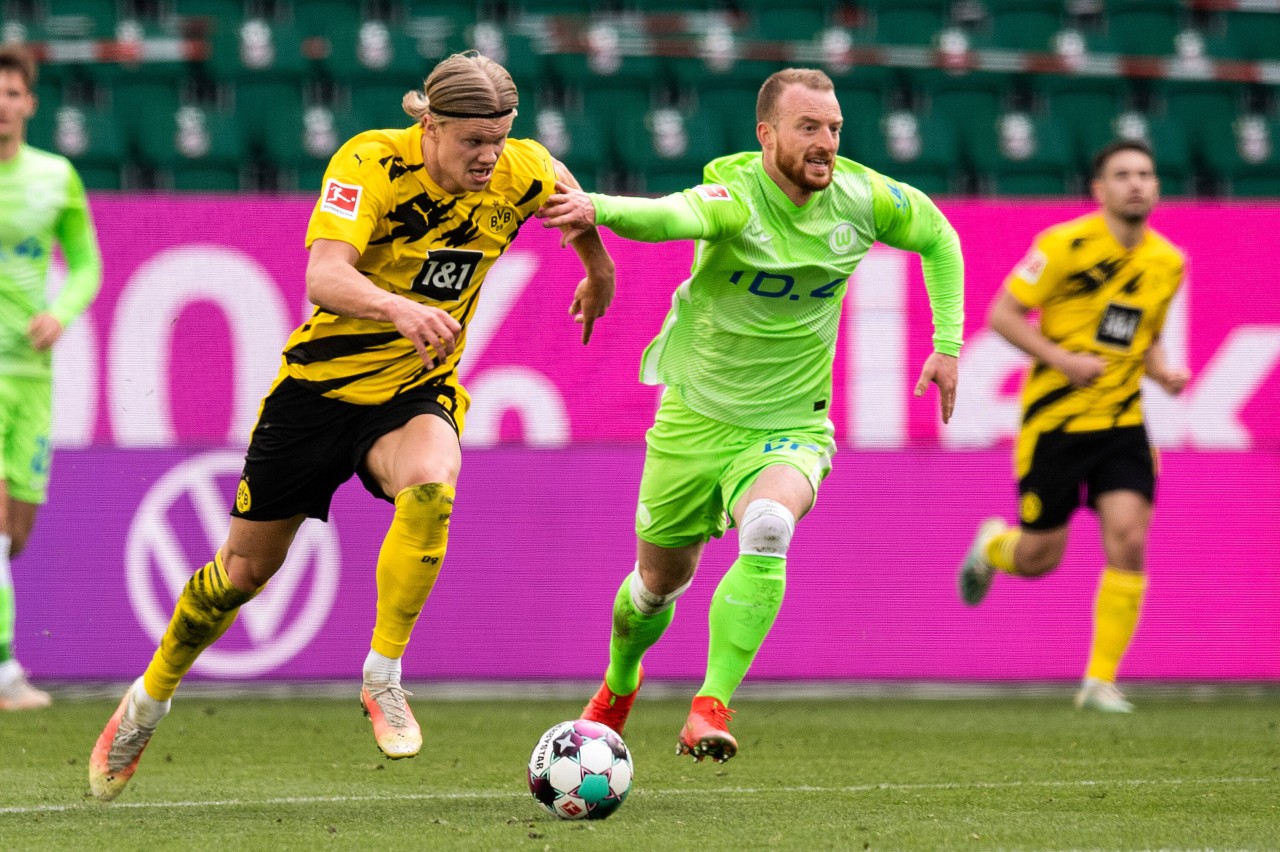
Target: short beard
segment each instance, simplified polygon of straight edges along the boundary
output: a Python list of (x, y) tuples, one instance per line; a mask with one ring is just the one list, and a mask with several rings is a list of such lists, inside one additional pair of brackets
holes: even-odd
[(778, 170), (789, 180), (798, 187), (807, 192), (817, 192), (823, 190), (829, 186), (834, 176), (834, 163), (832, 163), (830, 172), (824, 180), (818, 181), (809, 178), (805, 172), (805, 159), (803, 155), (793, 159), (778, 158), (777, 163)]

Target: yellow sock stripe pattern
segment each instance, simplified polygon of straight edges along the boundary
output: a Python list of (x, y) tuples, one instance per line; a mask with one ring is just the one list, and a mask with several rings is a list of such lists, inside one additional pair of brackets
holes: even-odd
[(1120, 663), (1129, 646), (1136, 628), (1146, 587), (1146, 575), (1106, 567), (1102, 575), (1095, 604), (1093, 638), (1086, 676), (1110, 682), (1115, 681)]
[(1015, 527), (1007, 530), (993, 537), (987, 544), (985, 558), (998, 571), (1011, 574), (1016, 574), (1016, 568), (1014, 556), (1016, 546), (1021, 534), (1020, 529)]
[(203, 650), (219, 638), (235, 620), (239, 607), (254, 597), (259, 590), (246, 592), (232, 586), (219, 554), (190, 578), (179, 598), (169, 625), (144, 674), (144, 687), (150, 696), (160, 701), (169, 699)]
[(376, 618), (371, 646), (374, 651), (394, 659), (403, 656), (415, 624), (441, 570), (447, 545), (449, 526), (456, 490), (448, 483), (427, 483), (403, 489), (396, 497), (394, 516), (378, 557), (376, 576), (378, 594)]

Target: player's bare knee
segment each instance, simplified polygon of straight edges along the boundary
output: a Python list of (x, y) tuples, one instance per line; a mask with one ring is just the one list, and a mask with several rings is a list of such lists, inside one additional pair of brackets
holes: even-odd
[(739, 529), (739, 552), (743, 555), (769, 556), (785, 558), (795, 527), (796, 519), (784, 505), (774, 500), (762, 498), (751, 501), (745, 509)]

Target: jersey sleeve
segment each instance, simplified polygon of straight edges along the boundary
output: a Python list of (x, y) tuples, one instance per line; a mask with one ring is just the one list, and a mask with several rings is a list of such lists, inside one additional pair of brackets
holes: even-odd
[(362, 255), (378, 223), (385, 216), (392, 193), (388, 172), (380, 161), (389, 151), (374, 142), (357, 145), (344, 145), (332, 158), (325, 173), (321, 191), (308, 226), (305, 243), (308, 249), (316, 239), (331, 239), (351, 244)]
[(1062, 278), (1060, 263), (1055, 259), (1064, 257), (1066, 253), (1057, 250), (1056, 239), (1051, 231), (1039, 235), (1026, 254), (1006, 277), (1004, 285), (1008, 292), (1023, 305), (1029, 308), (1036, 308), (1043, 304), (1053, 292), (1055, 282)]
[(100, 254), (83, 184), (76, 170), (68, 164), (67, 202), (55, 224), (54, 234), (61, 248), (67, 264), (67, 278), (63, 286), (48, 311), (64, 328), (84, 311), (97, 295), (101, 285), (102, 269)]
[(607, 227), (626, 238), (646, 242), (660, 242), (685, 239), (698, 239), (716, 242), (736, 236), (745, 227), (748, 215), (746, 205), (725, 186), (714, 184), (704, 184), (657, 199), (589, 194), (595, 208), (597, 224)]
[(929, 296), (934, 328), (933, 343), (936, 351), (949, 355), (958, 355), (963, 341), (964, 309), (964, 263), (959, 239), (954, 229), (932, 200), (915, 188), (869, 171), (873, 211), (877, 240), (892, 247), (921, 254), (925, 285)]
[(1152, 329), (1157, 338), (1162, 333), (1173, 298), (1185, 283), (1185, 258), (1179, 251), (1174, 262), (1173, 285), (1170, 297), (1161, 304), (1159, 311), (1153, 319)]

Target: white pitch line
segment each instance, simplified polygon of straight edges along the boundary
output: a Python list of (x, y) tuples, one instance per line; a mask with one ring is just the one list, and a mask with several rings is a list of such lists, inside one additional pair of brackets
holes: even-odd
[[(699, 789), (641, 789), (632, 792), (638, 796), (757, 795), (795, 792), (845, 794), (883, 791), (902, 792), (948, 790), (1001, 789), (1024, 787), (1057, 788), (1105, 786), (1109, 785), (1130, 786), (1233, 784), (1274, 784), (1278, 779), (1238, 777), (1201, 779), (1111, 779), (1107, 780), (974, 782), (960, 783), (886, 783), (842, 786), (732, 787), (711, 787)], [(199, 801), (102, 803), (87, 801), (83, 803), (31, 806), (0, 807), (0, 815), (69, 812), (103, 808), (112, 809), (149, 809), (210, 808), (238, 806), (330, 804), (407, 801), (514, 799), (524, 798), (527, 794), (511, 792), (477, 791), (477, 792), (339, 796), (280, 797), (259, 800), (234, 799)]]

